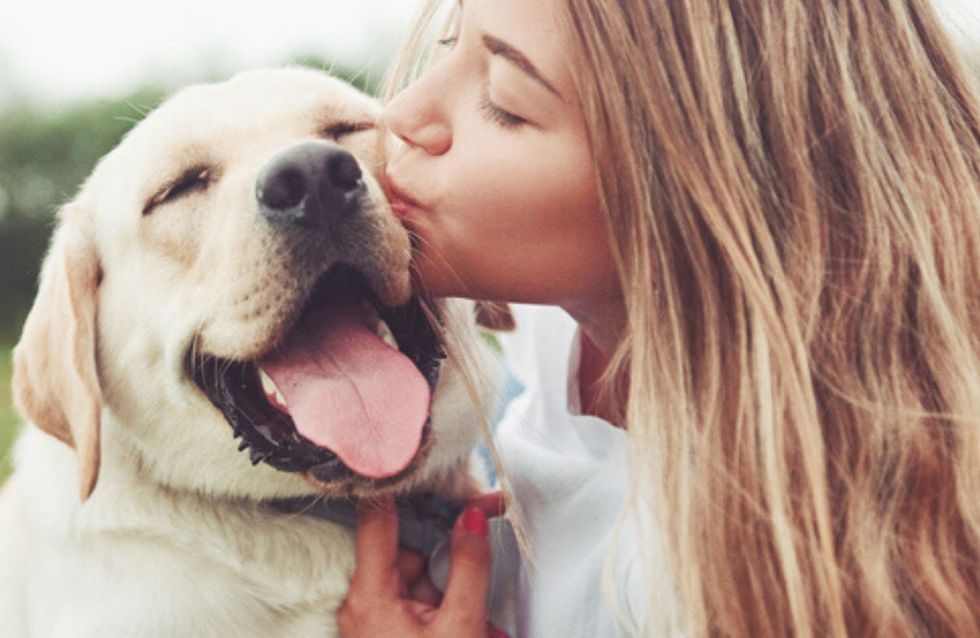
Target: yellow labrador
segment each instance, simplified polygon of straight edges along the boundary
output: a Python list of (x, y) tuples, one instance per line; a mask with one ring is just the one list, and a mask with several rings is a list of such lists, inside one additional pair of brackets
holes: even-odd
[(75, 199), (60, 212), (37, 297), (15, 354), (14, 400), (34, 428), (25, 428), (15, 448), (16, 468), (0, 504), (0, 623), (2, 636), (334, 636), (333, 612), (342, 601), (353, 564), (352, 532), (339, 524), (282, 512), (269, 503), (316, 494), (345, 498), (391, 492), (432, 492), (449, 499), (467, 498), (475, 488), (467, 466), (475, 437), (473, 410), (458, 369), (445, 361), (439, 321), (467, 344), (488, 379), (493, 366), (471, 319), (473, 308), (450, 303), (437, 306), (431, 322), (410, 289), (410, 238), (391, 213), (379, 181), (378, 104), (338, 80), (303, 69), (246, 72), (225, 83), (185, 88), (152, 113), (100, 162)]

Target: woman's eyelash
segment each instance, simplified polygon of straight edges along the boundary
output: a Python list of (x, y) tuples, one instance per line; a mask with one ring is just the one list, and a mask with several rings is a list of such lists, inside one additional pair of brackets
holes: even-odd
[(527, 121), (520, 117), (499, 108), (491, 102), (488, 91), (481, 94), (480, 106), (480, 110), (488, 120), (505, 128), (515, 128), (527, 123)]
[(439, 46), (451, 49), (455, 47), (458, 42), (458, 37), (453, 36), (438, 40), (437, 43)]

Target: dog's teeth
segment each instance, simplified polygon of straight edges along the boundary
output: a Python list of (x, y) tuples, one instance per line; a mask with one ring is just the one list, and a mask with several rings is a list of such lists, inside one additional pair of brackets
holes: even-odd
[(258, 369), (261, 382), (263, 389), (266, 393), (270, 395), (274, 395), (278, 390), (274, 382), (268, 374), (260, 368)]
[(387, 324), (383, 321), (379, 321), (376, 330), (377, 335), (387, 344), (396, 349), (399, 349), (398, 344), (393, 334)]
[(285, 398), (270, 376), (265, 372), (259, 368), (259, 375), (263, 390), (268, 398), (273, 402), (284, 408), (287, 406)]

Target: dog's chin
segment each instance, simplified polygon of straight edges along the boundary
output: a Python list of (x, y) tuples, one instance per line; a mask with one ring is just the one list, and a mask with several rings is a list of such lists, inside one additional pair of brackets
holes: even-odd
[(425, 463), (433, 446), (434, 438), (428, 434), (428, 425), (423, 442), (408, 468), (394, 476), (382, 479), (361, 477), (341, 463), (338, 471), (330, 471), (323, 473), (307, 470), (301, 473), (302, 478), (315, 493), (334, 498), (361, 498), (374, 497), (390, 493), (401, 493), (410, 491), (425, 478)]
[(364, 467), (346, 460), (345, 454), (337, 452), (305, 435), (296, 421), (309, 422), (309, 415), (293, 418), (288, 401), (266, 369), (276, 364), (268, 362), (297, 349), (296, 342), (303, 343), (300, 336), (304, 322), (329, 316), (338, 306), (354, 318), (343, 319), (348, 326), (353, 320), (361, 325), (360, 332), (368, 331), (394, 349), (407, 359), (428, 386), (430, 398), (434, 393), (445, 354), (432, 320), (438, 321), (433, 308), (416, 296), (400, 307), (391, 308), (382, 304), (361, 273), (349, 266), (335, 265), (320, 278), (290, 330), (261, 356), (246, 360), (216, 356), (196, 347), (189, 350), (185, 358), (188, 374), (213, 405), (223, 413), (234, 439), (240, 439), (239, 451), (248, 453), (253, 465), (263, 463), (283, 472), (299, 473), (317, 492), (339, 496), (363, 496), (393, 491), (414, 481), (432, 446), (431, 423), (427, 415), (417, 437), (411, 439), (417, 449), (401, 451), (411, 455), (407, 463), (398, 463), (394, 471), (360, 471)]

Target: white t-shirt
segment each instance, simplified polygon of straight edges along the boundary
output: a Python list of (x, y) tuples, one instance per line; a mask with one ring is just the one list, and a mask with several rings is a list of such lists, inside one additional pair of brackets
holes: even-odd
[[(494, 437), (525, 519), (533, 554), (533, 566), (523, 564), (517, 590), (516, 635), (521, 638), (599, 638), (630, 635), (617, 621), (612, 604), (602, 593), (603, 566), (612, 544), (617, 548), (611, 565), (615, 605), (631, 625), (640, 626), (647, 618), (643, 572), (636, 522), (630, 514), (616, 536), (617, 522), (625, 510), (629, 489), (626, 432), (600, 418), (581, 414), (578, 381), (580, 342), (577, 324), (559, 307), (514, 305), (518, 330), (501, 335), (505, 364), (525, 389), (508, 404)], [(656, 626), (667, 635), (672, 634), (669, 608), (657, 611)], [(666, 580), (655, 584), (660, 591), (670, 591)], [(648, 546), (648, 551), (662, 551)]]

